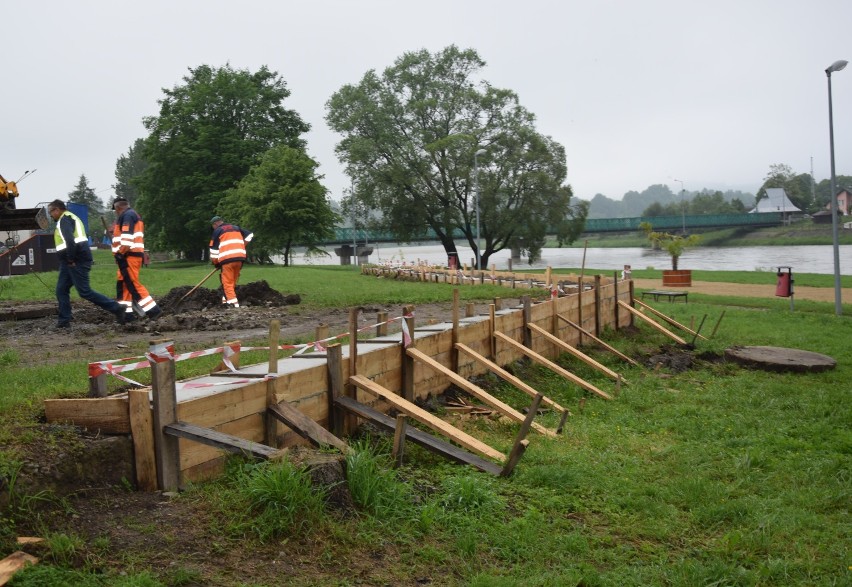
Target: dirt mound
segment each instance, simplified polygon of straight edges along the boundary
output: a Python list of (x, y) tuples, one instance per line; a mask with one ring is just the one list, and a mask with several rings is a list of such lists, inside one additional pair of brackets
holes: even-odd
[[(173, 314), (195, 310), (202, 310), (221, 307), (223, 298), (223, 292), (221, 287), (215, 290), (200, 287), (187, 296), (192, 289), (192, 286), (180, 286), (170, 290), (165, 296), (158, 298), (158, 303), (164, 311)], [(297, 294), (284, 295), (278, 291), (270, 288), (266, 280), (236, 286), (236, 294), (242, 306), (254, 306), (277, 307), (299, 304), (302, 298)]]

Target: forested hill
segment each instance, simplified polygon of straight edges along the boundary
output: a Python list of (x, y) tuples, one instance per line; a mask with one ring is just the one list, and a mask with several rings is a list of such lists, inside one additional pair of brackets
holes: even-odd
[[(644, 211), (651, 205), (656, 203), (663, 207), (673, 204), (680, 204), (682, 194), (673, 192), (667, 185), (653, 185), (641, 192), (630, 191), (625, 194), (622, 200), (614, 200), (601, 194), (597, 194), (591, 199), (588, 218), (628, 218), (642, 216)], [(698, 192), (691, 192), (687, 190), (684, 194), (684, 200), (688, 203), (697, 196), (714, 196), (718, 195), (726, 202), (733, 202), (738, 199), (743, 205), (746, 211), (754, 207), (755, 195), (750, 193), (730, 190), (724, 192), (704, 189)]]

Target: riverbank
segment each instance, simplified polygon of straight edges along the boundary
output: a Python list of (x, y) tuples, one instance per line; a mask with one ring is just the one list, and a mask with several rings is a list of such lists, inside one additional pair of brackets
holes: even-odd
[[(775, 285), (700, 281), (693, 281), (691, 287), (674, 289), (691, 293), (721, 296), (727, 296), (761, 298), (775, 298)], [(823, 302), (835, 302), (835, 288), (823, 287), (795, 286), (794, 291), (794, 300), (805, 300)], [(672, 290), (673, 288), (664, 287), (661, 279), (633, 278), (635, 287), (640, 290)], [(842, 300), (847, 302), (852, 300), (852, 288), (842, 288)]]
[[(705, 230), (697, 229), (692, 232), (701, 236), (701, 246), (714, 247), (801, 245), (829, 245), (833, 244), (831, 224), (816, 224), (810, 219), (805, 219), (786, 226), (764, 227), (742, 227), (723, 229)], [(592, 247), (644, 247), (649, 245), (644, 233), (637, 232), (617, 234), (604, 233), (584, 234), (569, 247), (575, 248)], [(840, 228), (838, 235), (839, 244), (852, 244), (852, 230)], [(556, 239), (549, 239), (544, 247), (558, 247)], [(841, 222), (849, 222), (852, 218), (844, 217)]]

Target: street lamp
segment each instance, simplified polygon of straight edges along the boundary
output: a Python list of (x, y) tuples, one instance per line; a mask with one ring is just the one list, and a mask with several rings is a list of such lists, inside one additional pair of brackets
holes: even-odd
[(835, 312), (839, 317), (842, 313), (841, 289), (839, 256), (838, 227), (838, 211), (836, 187), (833, 124), (831, 73), (844, 69), (849, 62), (843, 60), (837, 60), (825, 70), (828, 82), (830, 149), (830, 163), (831, 177), (830, 184), (831, 194), (830, 207), (832, 218), (832, 228), (835, 292)]
[(488, 152), (484, 149), (479, 149), (474, 154), (474, 179), (475, 183), (476, 213), (476, 265), (477, 269), (481, 269), (480, 225), (480, 191), (478, 165), (478, 156), (484, 155)]
[(684, 186), (684, 182), (678, 179), (673, 180), (681, 184), (681, 198), (682, 220), (682, 234), (686, 236), (685, 221), (685, 211), (684, 192), (685, 194)]

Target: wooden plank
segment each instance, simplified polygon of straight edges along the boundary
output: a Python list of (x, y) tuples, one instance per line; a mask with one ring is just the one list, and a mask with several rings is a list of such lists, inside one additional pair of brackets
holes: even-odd
[(43, 402), (47, 422), (51, 423), (60, 422), (69, 422), (75, 425), (94, 431), (99, 430), (104, 433), (113, 434), (127, 434), (131, 433), (127, 402), (125, 397), (110, 397), (106, 398), (47, 399)]
[(262, 459), (268, 459), (277, 455), (281, 451), (263, 444), (251, 442), (241, 438), (183, 422), (175, 422), (164, 427), (164, 431), (167, 435), (191, 440), (236, 454), (245, 454)]
[(396, 425), (393, 442), (392, 457), (395, 469), (402, 466), (404, 455), (405, 440), (407, 428), (407, 416), (403, 414), (398, 414), (396, 417)]
[[(565, 351), (608, 376), (618, 382), (620, 375), (569, 344), (534, 324), (528, 324), (529, 328), (536, 331), (546, 339)], [(621, 376), (622, 383), (628, 382)]]
[(365, 377), (357, 375), (350, 377), (350, 382), (362, 389), (386, 401), (397, 409), (446, 436), (467, 449), (501, 462), (505, 461), (505, 456), (486, 444), (449, 424), (401, 397), (396, 395)]
[(582, 332), (587, 335), (600, 345), (620, 358), (636, 366), (642, 366), (634, 360), (619, 351), (599, 338), (595, 336), (590, 332), (585, 330), (579, 325), (560, 314), (559, 317), (561, 319), (577, 330)]
[(12, 578), (14, 574), (26, 567), (37, 563), (39, 559), (22, 551), (17, 551), (0, 560), (0, 586), (6, 585)]
[[(167, 360), (157, 360), (149, 359), (151, 367), (153, 404), (153, 427), (155, 446), (158, 488), (165, 491), (177, 491), (180, 486), (180, 464), (179, 445), (177, 439), (169, 436), (164, 432), (164, 427), (173, 423), (177, 420), (177, 412), (175, 362), (173, 356), (169, 356)], [(149, 356), (156, 356), (162, 347), (173, 347), (173, 343), (169, 341), (151, 341), (149, 348)]]
[(695, 331), (678, 322), (655, 309), (649, 305), (635, 298), (634, 302), (644, 308), (648, 310), (671, 325), (679, 328), (686, 332), (707, 341), (707, 338)]
[[(650, 326), (674, 340), (680, 344), (686, 345), (687, 344), (685, 340), (665, 328), (647, 316), (646, 316), (628, 304), (627, 304), (619, 299), (618, 304), (626, 309), (634, 316), (639, 318), (644, 321)], [(634, 302), (639, 302), (639, 301), (634, 298)]]
[(268, 409), (270, 413), (294, 431), (317, 447), (326, 446), (331, 446), (345, 453), (350, 450), (348, 445), (286, 402), (271, 405)]
[(502, 333), (498, 331), (494, 335), (518, 350), (536, 362), (550, 369), (583, 388), (610, 401), (612, 397), (595, 386), (570, 372), (535, 352), (529, 349)]
[[(411, 356), (432, 368), (434, 370), (444, 374), (456, 385), (501, 413), (518, 422), (524, 422), (525, 416), (513, 408), (493, 396), (478, 386), (470, 382), (428, 356), (416, 349), (409, 348), (407, 351)], [(533, 427), (542, 434), (552, 437), (556, 436), (556, 433), (534, 422)]]
[(154, 439), (153, 419), (148, 390), (142, 389), (128, 390), (128, 400), (130, 424), (134, 454), (137, 487), (143, 491), (155, 491), (157, 487), (156, 461)]
[[(539, 392), (495, 363), (492, 362), (485, 357), (463, 344), (458, 343), (457, 347), (464, 352), (483, 364), (490, 370), (506, 381), (533, 398), (537, 396)], [(542, 401), (554, 409), (561, 412), (568, 413), (568, 410), (549, 398), (545, 396)]]
[[(411, 426), (407, 426), (405, 435), (406, 439), (432, 452), (455, 462), (472, 466), (476, 469), (496, 475), (500, 473), (501, 467), (474, 454), (466, 451), (435, 436)], [(336, 399), (337, 405), (389, 432), (396, 432), (395, 419), (350, 398), (341, 396)]]

